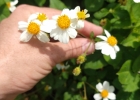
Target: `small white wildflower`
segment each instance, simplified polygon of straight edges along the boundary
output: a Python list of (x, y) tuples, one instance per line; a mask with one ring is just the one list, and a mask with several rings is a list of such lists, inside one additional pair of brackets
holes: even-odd
[(7, 6), (12, 13), (16, 8), (16, 6), (18, 2), (18, 0), (15, 0), (13, 1), (5, 3), (7, 4)]
[(28, 42), (32, 37), (32, 36), (36, 35), (36, 36), (40, 41), (45, 43), (50, 41), (49, 37), (48, 37), (47, 33), (43, 32), (46, 31), (48, 28), (48, 32), (50, 32), (50, 31), (49, 27), (44, 27), (39, 20), (33, 20), (35, 21), (23, 22), (25, 21), (21, 21), (18, 23), (19, 27), (18, 25), (19, 29), (19, 30), (23, 31), (23, 32), (20, 37), (20, 41), (24, 42)]
[(104, 81), (103, 84), (99, 83), (96, 85), (97, 90), (101, 93), (98, 93), (94, 94), (93, 98), (96, 100), (102, 100), (100, 99), (106, 100), (110, 100), (108, 99), (113, 100), (117, 99), (116, 98), (116, 95), (113, 93), (115, 89), (114, 86), (110, 86), (109, 83), (110, 82)]
[(60, 14), (62, 15), (56, 15), (52, 17), (52, 19), (54, 22), (53, 26), (52, 24), (53, 29), (50, 33), (50, 35), (53, 39), (54, 37), (54, 40), (58, 40), (63, 43), (68, 43), (70, 38), (76, 38), (77, 34), (77, 31), (75, 30), (76, 26), (76, 19), (73, 19), (71, 16), (72, 12), (71, 14), (69, 9), (63, 9), (62, 13)]
[(95, 49), (97, 50), (101, 50), (102, 54), (109, 55), (110, 55), (111, 59), (115, 59), (116, 58), (116, 54), (120, 49), (117, 45), (117, 39), (115, 37), (110, 35), (110, 33), (106, 30), (104, 30), (106, 35), (107, 36), (98, 35), (97, 37), (103, 40), (105, 40), (100, 42), (95, 43)]
[(28, 20), (29, 21), (38, 20), (42, 22), (46, 20), (48, 20), (48, 18), (45, 13), (40, 13), (39, 12), (31, 14)]
[(58, 63), (57, 65), (56, 63), (56, 68), (59, 70), (64, 70), (69, 68), (71, 66), (67, 64), (65, 66), (64, 63)]
[(89, 17), (90, 17), (90, 14), (86, 13), (89, 11), (87, 9), (81, 10), (80, 11), (80, 7), (79, 6), (75, 7), (75, 9), (70, 11), (73, 13), (75, 13), (75, 18), (79, 19), (77, 21), (76, 29), (80, 29), (84, 27), (84, 20)]
[(140, 0), (132, 0), (136, 3), (140, 3)]

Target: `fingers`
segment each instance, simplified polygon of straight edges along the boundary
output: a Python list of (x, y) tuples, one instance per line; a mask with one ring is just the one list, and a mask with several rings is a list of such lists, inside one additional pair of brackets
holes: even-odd
[[(54, 53), (51, 53), (52, 60), (56, 63), (58, 63), (68, 59), (77, 57), (82, 54), (86, 52), (87, 50), (87, 54), (89, 54), (93, 52), (94, 52), (94, 44), (92, 40), (92, 43), (89, 39), (83, 38), (78, 38), (74, 39), (71, 39), (69, 43), (67, 44), (62, 43), (58, 42), (53, 44), (56, 46), (53, 46), (53, 50), (51, 51)], [(88, 51), (87, 49), (88, 47)]]
[(85, 35), (83, 36), (89, 37), (91, 32), (93, 32), (95, 36), (100, 35), (98, 34), (102, 34), (103, 30), (103, 28), (92, 23), (87, 21), (84, 21), (85, 26), (84, 24), (84, 26), (85, 27), (77, 31), (80, 32), (78, 33)]

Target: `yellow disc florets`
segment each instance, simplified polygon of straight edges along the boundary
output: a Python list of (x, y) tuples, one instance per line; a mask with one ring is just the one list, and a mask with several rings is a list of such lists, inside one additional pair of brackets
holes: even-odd
[(85, 54), (80, 55), (77, 59), (77, 64), (81, 64), (85, 62), (86, 58)]
[(117, 43), (117, 39), (113, 36), (109, 36), (111, 37), (108, 37), (107, 42), (110, 44), (108, 45), (115, 46)]
[(108, 91), (107, 90), (103, 90), (101, 93), (101, 95), (104, 99), (105, 98), (108, 96)]
[(81, 72), (81, 69), (79, 65), (78, 67), (77, 67), (73, 70), (73, 74), (74, 76), (78, 76)]
[(9, 9), (11, 6), (10, 2), (7, 2), (6, 4)]
[(62, 29), (67, 29), (70, 25), (71, 21), (70, 23), (70, 19), (67, 15), (64, 15), (60, 16), (57, 20), (58, 26)]
[(34, 34), (35, 35), (39, 33), (40, 31), (40, 27), (37, 23), (33, 22), (30, 22), (30, 23), (27, 28), (27, 30), (30, 34)]
[(47, 18), (46, 14), (42, 13), (39, 13), (37, 17), (37, 19), (41, 21), (41, 22), (47, 19)]
[(86, 15), (83, 9), (82, 11), (81, 11), (77, 13), (78, 19), (80, 19), (84, 20), (86, 17)]

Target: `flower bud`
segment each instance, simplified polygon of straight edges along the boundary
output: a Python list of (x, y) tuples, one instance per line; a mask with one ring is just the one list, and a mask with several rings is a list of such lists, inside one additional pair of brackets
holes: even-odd
[(79, 65), (78, 67), (77, 67), (73, 70), (73, 74), (74, 76), (78, 76), (81, 72), (81, 69)]
[(86, 58), (86, 56), (87, 55), (84, 54), (80, 55), (77, 59), (77, 64), (81, 64), (85, 62)]

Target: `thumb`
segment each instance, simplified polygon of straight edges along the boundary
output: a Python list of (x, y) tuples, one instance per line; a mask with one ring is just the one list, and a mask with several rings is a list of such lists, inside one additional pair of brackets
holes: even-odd
[[(53, 49), (56, 50), (53, 54), (54, 55), (52, 60), (56, 63), (59, 63), (63, 61), (68, 59), (77, 57), (82, 54), (85, 53), (86, 50), (88, 51), (86, 53), (89, 54), (93, 52), (94, 50), (94, 45), (93, 41), (91, 42), (92, 41), (86, 38), (74, 38), (76, 39), (71, 39), (68, 44), (66, 44), (58, 42), (54, 45), (57, 45), (52, 47), (56, 47)], [(87, 49), (88, 47), (88, 50)]]

